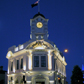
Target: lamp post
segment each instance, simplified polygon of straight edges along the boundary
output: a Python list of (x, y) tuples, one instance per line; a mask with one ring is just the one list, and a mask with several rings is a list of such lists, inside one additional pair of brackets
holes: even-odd
[[(64, 53), (68, 53), (68, 49), (64, 49)], [(66, 80), (65, 82), (66, 79), (65, 78), (67, 77), (63, 78), (64, 82), (64, 84), (66, 84)]]
[[(63, 53), (68, 53), (68, 49), (64, 49), (64, 51), (59, 53), (61, 54), (62, 58), (63, 57)], [(65, 84), (65, 78), (67, 77), (63, 78), (65, 77), (62, 77), (62, 83)], [(65, 72), (63, 70), (62, 68), (62, 72)], [(63, 69), (63, 64), (62, 67)]]
[(68, 51), (68, 49), (65, 49), (64, 52), (67, 53)]

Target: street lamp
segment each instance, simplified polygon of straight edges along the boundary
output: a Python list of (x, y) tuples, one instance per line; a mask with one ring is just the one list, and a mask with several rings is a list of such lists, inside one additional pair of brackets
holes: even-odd
[(67, 53), (68, 51), (68, 49), (65, 49), (64, 52)]

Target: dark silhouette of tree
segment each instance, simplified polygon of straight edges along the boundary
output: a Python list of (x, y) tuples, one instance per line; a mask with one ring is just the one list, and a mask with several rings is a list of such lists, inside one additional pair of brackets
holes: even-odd
[(1, 79), (0, 84), (4, 84), (4, 80), (2, 80)]
[(74, 67), (74, 68), (72, 72), (71, 80), (71, 84), (83, 84), (83, 74), (79, 66), (77, 65), (75, 66)]

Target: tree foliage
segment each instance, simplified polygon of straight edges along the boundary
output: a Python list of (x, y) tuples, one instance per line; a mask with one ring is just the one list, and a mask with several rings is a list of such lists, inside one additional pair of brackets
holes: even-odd
[(74, 67), (74, 68), (72, 72), (71, 80), (71, 84), (83, 84), (83, 74), (79, 66), (77, 65), (75, 66)]
[(0, 80), (0, 84), (4, 84), (4, 80)]

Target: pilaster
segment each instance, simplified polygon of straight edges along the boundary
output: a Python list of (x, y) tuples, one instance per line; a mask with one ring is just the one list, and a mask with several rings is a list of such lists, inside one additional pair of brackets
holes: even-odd
[(23, 70), (26, 70), (26, 54), (23, 58)]
[(15, 72), (16, 68), (15, 70), (16, 65), (15, 62), (15, 58), (13, 61), (13, 70), (14, 74)]
[(48, 51), (48, 70), (51, 70), (52, 68), (52, 56), (51, 51)]
[(28, 57), (29, 58), (28, 61), (28, 69), (31, 70), (32, 70), (32, 51), (30, 51)]
[(10, 72), (10, 68), (11, 64), (10, 60), (8, 60), (8, 75)]

